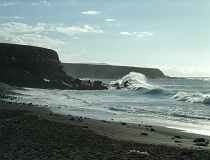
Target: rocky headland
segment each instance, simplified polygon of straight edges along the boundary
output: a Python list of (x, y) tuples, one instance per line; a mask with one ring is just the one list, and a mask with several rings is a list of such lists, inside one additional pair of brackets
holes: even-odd
[(146, 68), (136, 67), (122, 66), (104, 65), (106, 64), (101, 65), (89, 64), (69, 63), (62, 63), (64, 67), (63, 70), (66, 71), (67, 74), (75, 77), (84, 78), (104, 79), (118, 79), (123, 77), (131, 72), (135, 72), (140, 73), (146, 76), (147, 78), (154, 79), (166, 78), (162, 71), (158, 69), (154, 68)]
[(71, 77), (71, 76), (67, 75), (65, 71), (63, 70), (63, 66), (60, 61), (58, 55), (54, 50), (43, 48), (31, 46), (11, 44), (0, 43), (0, 82), (2, 82), (11, 85), (23, 87), (41, 88), (64, 89), (92, 90), (96, 90), (107, 89), (107, 86), (100, 81), (95, 81), (93, 82), (88, 80), (86, 81)]

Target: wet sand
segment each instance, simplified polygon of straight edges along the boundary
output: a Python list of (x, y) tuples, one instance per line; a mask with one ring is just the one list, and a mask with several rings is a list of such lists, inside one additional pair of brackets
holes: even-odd
[[(74, 117), (70, 115), (66, 116), (53, 113), (48, 109), (39, 107), (35, 107), (32, 105), (21, 105), (0, 103), (0, 159), (83, 159), (88, 159), (92, 160), (97, 159), (148, 159), (191, 159), (210, 159), (210, 147), (207, 143), (210, 141), (210, 137), (206, 136), (187, 133), (178, 130), (155, 126), (151, 126), (142, 124), (130, 124), (122, 122), (107, 121), (90, 119), (87, 117)], [(193, 142), (197, 139), (199, 141), (205, 140), (205, 142)]]

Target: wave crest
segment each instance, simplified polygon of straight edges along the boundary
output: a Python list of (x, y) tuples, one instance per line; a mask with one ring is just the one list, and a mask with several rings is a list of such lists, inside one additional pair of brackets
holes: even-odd
[(194, 103), (199, 103), (210, 104), (210, 96), (209, 94), (197, 93), (191, 93), (183, 92), (179, 92), (173, 96), (172, 99), (174, 99), (178, 101), (184, 101)]
[(153, 86), (147, 83), (147, 79), (146, 79), (145, 75), (138, 73), (134, 72), (130, 72), (130, 73), (124, 76), (123, 78), (116, 81), (113, 81), (109, 84), (112, 86), (116, 87), (127, 88), (131, 90), (136, 90), (144, 88), (153, 88)]
[(113, 81), (109, 84), (113, 87), (120, 88), (120, 89), (125, 88), (129, 90), (137, 91), (141, 91), (145, 94), (153, 94), (151, 95), (158, 94), (164, 94), (165, 92), (166, 91), (162, 88), (157, 87), (159, 86), (152, 85), (147, 83), (147, 78), (142, 74), (134, 72), (130, 72), (130, 73), (124, 76), (123, 78), (116, 81)]

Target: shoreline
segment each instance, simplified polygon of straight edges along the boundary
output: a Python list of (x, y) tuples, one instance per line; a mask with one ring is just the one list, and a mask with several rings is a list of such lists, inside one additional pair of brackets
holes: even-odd
[[(87, 117), (83, 117), (57, 114), (52, 112), (48, 109), (43, 107), (36, 107), (32, 105), (25, 105), (9, 104), (0, 102), (0, 110), (5, 112), (3, 120), (1, 118), (0, 128), (2, 128), (2, 124), (8, 122), (8, 125), (15, 122), (8, 120), (11, 119), (16, 120), (15, 115), (17, 111), (20, 116), (16, 118), (30, 118), (36, 117), (35, 121), (40, 122), (54, 123), (55, 127), (60, 127), (67, 124), (67, 128), (79, 128), (78, 135), (83, 134), (88, 134), (88, 136), (95, 136), (95, 138), (90, 138), (91, 141), (94, 139), (94, 143), (104, 143), (100, 140), (104, 139), (115, 142), (117, 144), (123, 144), (129, 146), (121, 146), (123, 150), (127, 153), (134, 154), (134, 157), (142, 156), (142, 157), (151, 159), (162, 156), (165, 157), (172, 156), (168, 159), (173, 159), (186, 158), (191, 156), (196, 159), (195, 155), (202, 156), (203, 159), (210, 159), (210, 147), (207, 143), (205, 147), (203, 142), (194, 142), (195, 139), (200, 138), (204, 138), (206, 142), (210, 140), (209, 136), (193, 134), (194, 133), (187, 133), (180, 130), (163, 127), (155, 126), (151, 126), (143, 124), (136, 124), (121, 122), (106, 121), (102, 119), (100, 120), (90, 119)], [(79, 141), (84, 145), (87, 150), (91, 149), (88, 145), (87, 147), (84, 141)], [(130, 146), (134, 146), (139, 145), (139, 147), (131, 147), (129, 151), (126, 147)], [(116, 154), (112, 148), (113, 151), (111, 155), (115, 154), (119, 156), (122, 154)], [(104, 150), (104, 146), (101, 146), (97, 148)], [(33, 125), (32, 128), (27, 127), (28, 130), (33, 130)], [(87, 152), (93, 155), (92, 151)], [(114, 146), (109, 146), (106, 150), (110, 148)], [(159, 148), (161, 148), (162, 153), (160, 153)], [(107, 154), (103, 153), (104, 154), (100, 156), (105, 156)], [(19, 127), (23, 127), (22, 123)], [(14, 116), (9, 114), (14, 113)], [(43, 133), (42, 132), (43, 136), (47, 133)], [(63, 136), (64, 140), (67, 137)], [(53, 136), (59, 136), (58, 134)], [(139, 149), (140, 145), (142, 149)], [(30, 126), (30, 122), (28, 125)], [(15, 124), (16, 125), (20, 123)]]
[[(164, 128), (172, 129), (182, 131), (180, 132), (192, 134), (205, 136), (210, 137), (210, 131), (209, 133), (210, 128), (208, 126), (209, 130), (207, 129), (197, 127), (192, 127), (191, 124), (183, 123), (181, 125), (177, 123), (176, 125), (174, 122), (175, 121), (167, 121), (167, 123), (159, 123), (155, 120), (157, 119), (150, 119), (150, 122), (146, 122), (148, 118), (141, 119), (139, 122), (135, 121), (131, 121), (126, 117), (123, 118), (118, 116), (118, 117), (113, 113), (107, 113), (106, 115), (106, 111), (96, 111), (89, 109), (91, 110), (79, 111), (66, 111), (72, 115), (77, 117), (79, 114), (79, 116), (88, 117), (92, 119), (99, 120), (100, 122), (102, 116), (103, 118), (103, 120), (111, 122), (117, 122), (115, 123), (121, 122), (121, 121), (126, 123), (129, 124), (137, 125), (142, 124), (149, 126), (155, 126), (161, 128), (161, 127)], [(53, 108), (51, 111), (57, 114), (65, 115), (69, 115), (64, 111), (60, 111), (60, 109), (58, 106), (57, 108)]]

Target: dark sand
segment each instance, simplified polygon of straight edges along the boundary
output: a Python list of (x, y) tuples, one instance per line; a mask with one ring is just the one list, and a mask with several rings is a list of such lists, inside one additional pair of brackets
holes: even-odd
[(79, 159), (84, 160), (98, 160), (102, 159), (119, 160), (141, 159), (146, 160), (151, 160), (155, 159), (160, 160), (170, 160), (174, 159), (185, 160), (210, 160), (210, 146), (197, 146), (193, 139), (203, 137), (206, 141), (210, 141), (210, 137), (192, 134), (184, 133), (178, 130), (169, 129), (163, 127), (139, 125), (135, 124), (126, 124), (118, 122), (111, 122), (95, 120), (85, 118), (68, 116), (64, 116), (50, 112), (48, 109), (26, 105), (8, 104), (0, 103), (0, 159), (3, 160), (18, 159), (22, 160), (27, 159), (47, 159), (45, 160), (54, 159), (75, 160)]

